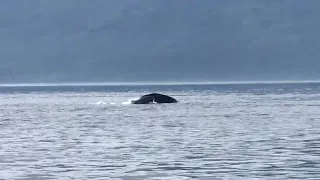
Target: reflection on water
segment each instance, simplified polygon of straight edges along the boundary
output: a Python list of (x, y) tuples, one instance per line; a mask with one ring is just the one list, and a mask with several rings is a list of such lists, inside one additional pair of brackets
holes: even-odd
[(0, 179), (42, 180), (47, 179), (102, 179), (203, 179), (320, 179), (320, 93), (303, 94), (299, 93), (267, 94), (238, 93), (223, 93), (211, 91), (186, 92), (182, 91), (172, 91), (173, 96), (179, 94), (180, 103), (167, 105), (156, 104), (144, 105), (121, 105), (132, 97), (138, 97), (138, 93), (72, 93), (0, 94)]

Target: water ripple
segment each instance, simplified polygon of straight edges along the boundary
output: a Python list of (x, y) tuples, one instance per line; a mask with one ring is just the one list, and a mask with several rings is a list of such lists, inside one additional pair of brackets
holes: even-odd
[(142, 106), (120, 105), (131, 97), (137, 97), (137, 93), (80, 93), (8, 94), (0, 97), (0, 179), (103, 179), (245, 179), (320, 179), (320, 126), (319, 115), (320, 93), (265, 93), (271, 91), (263, 89), (260, 93), (257, 89), (254, 93), (229, 93), (206, 90), (202, 91), (173, 92), (183, 97), (183, 102), (173, 105), (158, 105)]

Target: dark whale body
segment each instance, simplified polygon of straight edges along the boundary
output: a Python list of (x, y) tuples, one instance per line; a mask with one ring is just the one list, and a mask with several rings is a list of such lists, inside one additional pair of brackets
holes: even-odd
[(132, 101), (132, 104), (144, 104), (155, 103), (153, 102), (158, 103), (175, 103), (179, 102), (175, 99), (169, 96), (161, 94), (156, 93), (153, 93), (149, 94), (142, 96), (137, 100)]

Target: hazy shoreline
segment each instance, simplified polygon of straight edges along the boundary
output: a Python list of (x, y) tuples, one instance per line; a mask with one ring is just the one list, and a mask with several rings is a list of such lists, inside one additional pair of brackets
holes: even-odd
[(211, 81), (201, 82), (73, 82), (51, 83), (0, 83), (0, 87), (41, 87), (62, 86), (142, 86), (149, 85), (147, 86), (153, 85), (158, 86), (156, 85), (165, 86), (186, 85), (235, 85), (240, 84), (238, 85), (263, 84), (301, 84), (320, 83), (320, 80), (304, 80), (306, 81), (301, 80), (293, 81), (294, 80), (288, 81), (282, 81), (278, 80), (280, 81), (215, 81), (209, 82)]

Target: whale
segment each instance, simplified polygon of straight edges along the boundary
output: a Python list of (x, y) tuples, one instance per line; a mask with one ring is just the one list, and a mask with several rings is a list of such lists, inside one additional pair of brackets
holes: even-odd
[(138, 99), (136, 100), (132, 100), (131, 103), (134, 104), (146, 104), (155, 103), (159, 104), (168, 103), (177, 103), (178, 101), (174, 98), (167, 95), (156, 93), (150, 93), (152, 94), (147, 94), (142, 96)]

